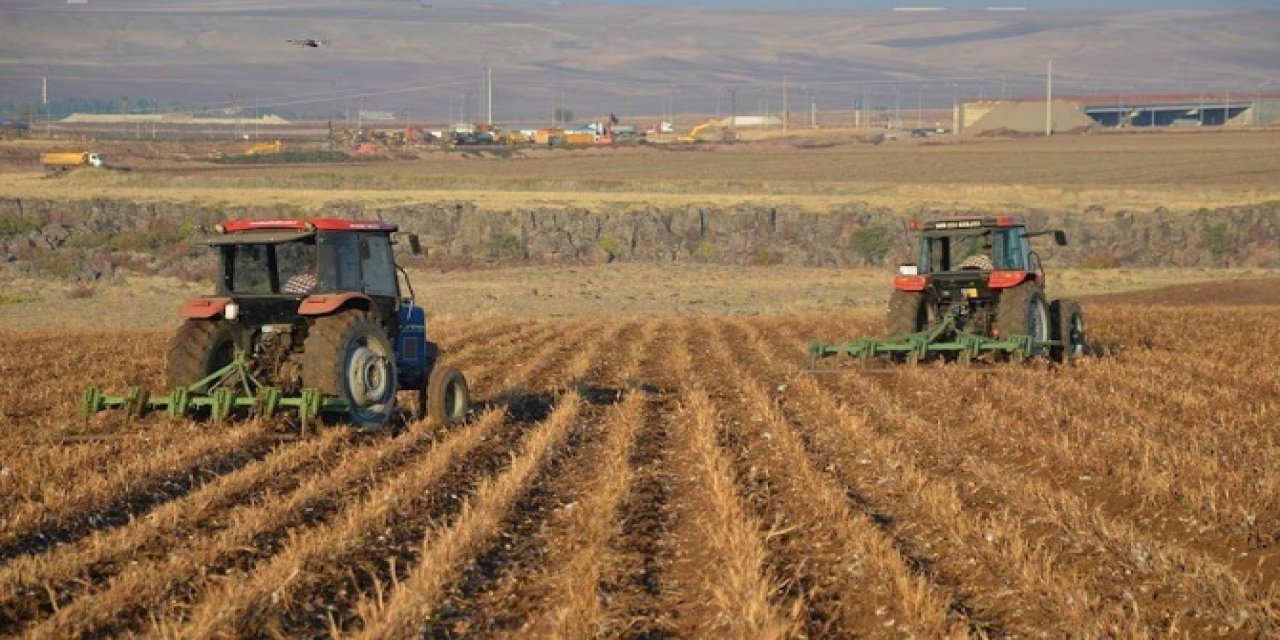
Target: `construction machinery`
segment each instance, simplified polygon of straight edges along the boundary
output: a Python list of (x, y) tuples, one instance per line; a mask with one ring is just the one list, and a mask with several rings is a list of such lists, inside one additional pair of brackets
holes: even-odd
[(132, 416), (160, 410), (173, 417), (207, 415), (220, 420), (235, 413), (267, 416), (290, 410), (301, 416), (304, 431), (308, 421), (326, 414), (339, 416), (368, 432), (386, 427), (397, 410), (397, 391), (413, 392), (417, 401), (409, 413), (414, 420), (430, 416), (443, 423), (463, 421), (470, 407), (466, 378), (457, 369), (441, 364), (439, 347), (427, 339), (425, 311), (416, 302), (406, 273), (395, 263), (392, 245), (405, 236), (413, 253), (422, 253), (417, 235), (399, 233), (396, 226), (387, 222), (332, 219), (290, 220), (231, 220), (215, 226), (216, 233), (202, 241), (219, 252), (220, 267), (215, 294), (188, 301), (180, 310), (183, 321), (169, 346), (167, 368), (168, 393), (156, 396), (135, 385), (123, 396), (109, 396), (92, 386), (83, 393), (82, 406), (87, 415), (109, 408), (127, 409)]
[(846, 353), (866, 364), (881, 358), (908, 365), (936, 358), (966, 364), (979, 359), (1019, 361), (1037, 356), (1064, 362), (1086, 354), (1085, 318), (1079, 304), (1070, 300), (1048, 300), (1045, 294), (1046, 275), (1039, 257), (1031, 246), (1030, 239), (1051, 234), (1058, 245), (1066, 245), (1066, 234), (1060, 230), (1030, 231), (1021, 216), (975, 218), (952, 218), (910, 223), (919, 240), (918, 263), (899, 266), (887, 310), (887, 338), (865, 337), (834, 345), (814, 340), (807, 348), (813, 360)]
[(74, 152), (46, 152), (41, 154), (41, 162), (47, 174), (57, 174), (81, 167), (107, 167), (107, 159), (105, 155), (89, 151), (76, 151)]
[(244, 155), (251, 155), (275, 153), (281, 153), (283, 150), (283, 145), (281, 141), (277, 140), (270, 142), (258, 142), (254, 143), (243, 152)]
[(680, 143), (690, 144), (700, 141), (699, 134), (704, 130), (708, 128), (720, 125), (720, 120), (712, 118), (705, 121), (691, 128), (688, 133), (677, 138)]

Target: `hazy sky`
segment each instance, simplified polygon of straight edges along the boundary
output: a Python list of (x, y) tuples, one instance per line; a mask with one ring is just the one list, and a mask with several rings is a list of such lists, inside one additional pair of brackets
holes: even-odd
[[(881, 10), (896, 7), (944, 7), (954, 9), (979, 9), (990, 6), (1021, 6), (1032, 10), (1091, 9), (1130, 10), (1169, 9), (1234, 10), (1280, 9), (1280, 0), (795, 0), (788, 2), (761, 0), (560, 0), (559, 4), (568, 6), (577, 5), (641, 4), (727, 8), (745, 8), (786, 10), (796, 8), (862, 10)], [(517, 0), (511, 4), (546, 4), (548, 0)]]

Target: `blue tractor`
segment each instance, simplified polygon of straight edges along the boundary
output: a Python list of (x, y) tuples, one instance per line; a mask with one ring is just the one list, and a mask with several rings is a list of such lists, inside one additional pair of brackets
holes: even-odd
[(125, 408), (136, 414), (162, 410), (175, 417), (204, 413), (220, 419), (238, 411), (268, 416), (282, 410), (296, 410), (305, 421), (323, 414), (341, 416), (364, 431), (385, 429), (397, 413), (397, 393), (410, 391), (416, 400), (407, 413), (411, 419), (431, 418), (448, 425), (464, 420), (471, 406), (467, 381), (456, 368), (439, 364), (440, 349), (426, 337), (426, 317), (394, 257), (393, 246), (404, 235), (414, 253), (422, 253), (417, 236), (398, 233), (397, 226), (386, 222), (331, 219), (293, 220), (231, 220), (218, 225), (204, 242), (219, 251), (221, 264), (214, 294), (189, 301), (180, 310), (183, 322), (170, 344), (167, 362), (168, 393), (157, 397), (133, 386), (124, 397), (106, 396), (94, 387), (85, 391), (82, 404), (87, 414), (110, 408)]

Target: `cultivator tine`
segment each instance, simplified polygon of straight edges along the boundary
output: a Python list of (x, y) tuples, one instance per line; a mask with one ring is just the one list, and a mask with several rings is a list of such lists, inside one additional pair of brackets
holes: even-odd
[(235, 404), (235, 395), (230, 389), (224, 388), (217, 388), (209, 397), (209, 405), (212, 419), (218, 422), (225, 420), (230, 414)]
[(274, 387), (262, 387), (259, 391), (256, 409), (260, 416), (268, 418), (273, 417), (279, 407), (281, 399), (281, 393), (279, 389)]
[(124, 407), (129, 417), (138, 418), (144, 416), (148, 407), (149, 393), (140, 386), (135, 385), (128, 387), (125, 398)]
[(88, 387), (82, 392), (81, 401), (81, 411), (87, 416), (106, 409), (104, 394), (96, 387)]
[(178, 387), (173, 390), (168, 400), (167, 412), (170, 417), (176, 419), (186, 416), (191, 407), (191, 391), (189, 387)]

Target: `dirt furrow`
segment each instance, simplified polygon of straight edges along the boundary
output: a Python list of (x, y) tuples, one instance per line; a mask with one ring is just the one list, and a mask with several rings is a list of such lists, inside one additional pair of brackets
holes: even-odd
[[(384, 476), (369, 493), (351, 497), (329, 524), (293, 534), (266, 562), (228, 574), (227, 578), (205, 585), (193, 596), (194, 606), (190, 609), (163, 612), (156, 630), (180, 637), (239, 636), (264, 630), (285, 635), (311, 634), (340, 629), (354, 616), (354, 611), (338, 609), (333, 601), (358, 597), (356, 589), (382, 570), (398, 575), (397, 563), (413, 562), (412, 540), (417, 521), (443, 518), (457, 509), (470, 484), (482, 475), (499, 469), (510, 446), (518, 437), (518, 431), (500, 408), (493, 408), (463, 428), (451, 432), (424, 453), (417, 456), (396, 475)], [(378, 588), (384, 583), (374, 579), (371, 586)]]
[(117, 528), (165, 503), (182, 498), (210, 482), (260, 460), (273, 450), (275, 441), (271, 438), (265, 421), (256, 420), (227, 431), (206, 432), (172, 448), (125, 458), (90, 476), (65, 478), (58, 489), (51, 488), (38, 499), (20, 503), (4, 516), (4, 529), (0, 534), (0, 562), (26, 555), (43, 553), (56, 545), (74, 542), (95, 532)]
[[(465, 628), (472, 634), (519, 625), (522, 612), (511, 604), (517, 596), (513, 592), (530, 579), (527, 574), (541, 566), (546, 553), (546, 518), (561, 505), (575, 501), (577, 488), (567, 481), (580, 467), (594, 463), (594, 456), (579, 453), (593, 450), (600, 433), (598, 417), (602, 407), (618, 402), (616, 395), (599, 394), (591, 399), (583, 398), (587, 405), (566, 438), (565, 444), (554, 451), (543, 468), (536, 473), (528, 490), (519, 497), (516, 506), (501, 524), (502, 536), (470, 564), (457, 581), (449, 586), (441, 610), (432, 618), (427, 634), (444, 633), (453, 628)], [(593, 373), (603, 367), (603, 356), (615, 348), (617, 338), (628, 325), (618, 322), (586, 326), (579, 336), (571, 335), (566, 341), (572, 348), (557, 351), (559, 358), (569, 357), (569, 361), (560, 367), (530, 367), (523, 375), (542, 384), (544, 394), (555, 397), (564, 386), (589, 387), (584, 381), (593, 377)]]
[(577, 505), (582, 499), (582, 492), (592, 485), (595, 466), (603, 454), (599, 440), (609, 431), (604, 419), (609, 407), (621, 401), (620, 391), (603, 392), (593, 383), (604, 369), (617, 366), (620, 355), (626, 363), (621, 374), (626, 377), (636, 365), (636, 345), (632, 344), (630, 353), (616, 354), (620, 336), (637, 328), (636, 323), (615, 323), (600, 331), (592, 332), (591, 342), (578, 351), (572, 361), (549, 382), (554, 387), (561, 380), (571, 380), (587, 405), (579, 422), (570, 433), (565, 446), (558, 449), (534, 479), (532, 486), (519, 500), (515, 509), (503, 522), (501, 539), (471, 563), (458, 581), (450, 586), (440, 610), (432, 619), (427, 634), (448, 633), (450, 629), (465, 628), (471, 635), (523, 628), (527, 616), (529, 592), (538, 581), (538, 573), (556, 565), (550, 558), (551, 545), (563, 532), (556, 519), (566, 505)]
[[(822, 392), (851, 394), (854, 405), (868, 408), (872, 421), (886, 424), (877, 435), (898, 441), (892, 456), (916, 461), (924, 467), (892, 469), (886, 475), (912, 487), (907, 495), (917, 495), (931, 482), (941, 489), (936, 505), (951, 504), (950, 510), (968, 514), (968, 521), (940, 522), (932, 540), (970, 538), (973, 543), (964, 553), (979, 556), (995, 547), (1006, 552), (987, 561), (993, 568), (1031, 565), (1021, 573), (1016, 591), (1029, 598), (1012, 610), (1009, 604), (990, 603), (994, 610), (1013, 611), (1031, 609), (1043, 624), (1062, 629), (1094, 628), (1099, 634), (1120, 629), (1168, 630), (1176, 623), (1169, 612), (1179, 610), (1175, 599), (1189, 597), (1202, 603), (1206, 591), (1228, 592), (1255, 622), (1257, 606), (1250, 597), (1234, 598), (1241, 590), (1230, 576), (1201, 561), (1159, 546), (1113, 521), (1103, 519), (1103, 527), (1087, 525), (1101, 517), (1063, 493), (1012, 467), (1000, 466), (966, 435), (970, 429), (990, 430), (990, 426), (951, 419), (965, 399), (964, 393), (943, 394), (901, 393), (906, 389), (920, 389), (936, 371), (920, 370), (903, 374), (913, 386), (896, 388), (904, 383), (877, 384), (855, 374), (844, 378), (841, 387), (830, 381)], [(1145, 607), (1146, 594), (1139, 596), (1121, 589), (1115, 575), (1140, 575), (1166, 585), (1157, 591), (1163, 599), (1160, 607)], [(1197, 590), (1190, 585), (1166, 584), (1175, 574), (1159, 575), (1160, 567), (1189, 561), (1196, 566), (1198, 579), (1209, 579), (1212, 586)], [(1158, 557), (1163, 563), (1139, 567), (1113, 551), (1136, 543), (1146, 557)], [(1055, 571), (1048, 570), (1053, 558), (1071, 558)], [(947, 463), (958, 451), (965, 461), (963, 466)], [(1194, 609), (1182, 609), (1184, 620), (1198, 617)], [(972, 482), (977, 469), (987, 470), (979, 483)], [(1009, 576), (997, 577), (1007, 569), (995, 572), (993, 578), (1009, 584)], [(977, 589), (985, 600), (993, 595), (989, 588)], [(906, 394), (914, 398), (909, 408), (900, 403)], [(911, 515), (911, 521), (928, 522), (924, 515)], [(872, 456), (865, 454), (860, 460), (872, 463)], [(905, 503), (901, 494), (890, 499)], [(1231, 619), (1218, 618), (1230, 627)], [(849, 410), (836, 408), (835, 415)]]
[(694, 375), (708, 375), (695, 367), (693, 352), (714, 348), (693, 335), (697, 320), (682, 319), (680, 326), (683, 348), (673, 348), (667, 369), (676, 380), (693, 380), (678, 397), (679, 409), (670, 428), (669, 451), (672, 489), (668, 497), (671, 511), (671, 529), (662, 568), (669, 588), (661, 595), (675, 613), (676, 633), (693, 637), (732, 637), (785, 638), (800, 631), (799, 618), (802, 604), (787, 594), (781, 577), (773, 574), (768, 563), (767, 539), (771, 532), (756, 518), (739, 490), (732, 465), (715, 440), (723, 417), (719, 406)]
[(549, 416), (528, 433), (520, 447), (520, 453), (502, 473), (484, 480), (453, 521), (426, 532), (418, 562), (403, 580), (396, 582), (385, 594), (381, 591), (366, 595), (357, 605), (363, 627), (360, 637), (383, 638), (422, 635), (424, 625), (429, 625), (449, 584), (457, 580), (466, 563), (474, 560), (482, 549), (502, 531), (501, 524), (520, 496), (528, 491), (530, 481), (567, 438), (583, 406), (581, 398), (574, 392), (566, 393)]
[(58, 546), (46, 554), (21, 557), (0, 569), (0, 583), (7, 587), (0, 597), (0, 630), (20, 622), (50, 616), (56, 607), (65, 606), (86, 589), (109, 579), (130, 563), (167, 554), (184, 541), (227, 525), (226, 513), (240, 505), (259, 501), (268, 495), (277, 495), (295, 488), (304, 476), (330, 466), (336, 458), (335, 450), (350, 443), (347, 432), (331, 430), (319, 438), (292, 446), (283, 447), (257, 464), (249, 465), (204, 486), (184, 499), (167, 503), (144, 518), (135, 518), (126, 526), (96, 533), (77, 544)]
[[(304, 579), (291, 580), (288, 589), (270, 591), (271, 597), (295, 604), (275, 618), (263, 617), (261, 606), (264, 590), (244, 590), (237, 583), (234, 595), (200, 594), (202, 609), (189, 622), (198, 626), (201, 620), (214, 620), (214, 626), (229, 624), (240, 633), (263, 623), (292, 634), (305, 630), (345, 629), (359, 622), (354, 603), (366, 593), (376, 593), (403, 578), (418, 559), (416, 543), (430, 526), (454, 517), (461, 503), (485, 476), (500, 469), (524, 424), (543, 419), (556, 400), (508, 391), (494, 409), (503, 409), (517, 421), (488, 427), (470, 445), (435, 463), (416, 463), (417, 473), (405, 474), (367, 499), (367, 504), (346, 505), (346, 518), (338, 518), (338, 525), (319, 527), (293, 539), (262, 571), (263, 579), (255, 569), (247, 579), (274, 586), (282, 571), (290, 571), (303, 564), (333, 563), (333, 557), (346, 557), (345, 567), (361, 567), (361, 571), (312, 572)], [(519, 359), (543, 363), (544, 369), (557, 371), (572, 353), (559, 341), (533, 340), (519, 340)], [(508, 352), (492, 359), (478, 372), (481, 380), (506, 373), (511, 356)], [(543, 369), (534, 367), (519, 372), (507, 380), (520, 386)], [(227, 598), (240, 602), (240, 617), (228, 614)], [(588, 330), (581, 329), (559, 336), (571, 343)], [(181, 635), (206, 633), (206, 628), (186, 627)], [(392, 514), (414, 513), (410, 518), (392, 519)], [(187, 624), (180, 617), (165, 624)], [(362, 533), (366, 531), (379, 533), (375, 538)], [(362, 545), (350, 546), (353, 540), (363, 540)]]
[(740, 320), (718, 322), (711, 343), (724, 346), (706, 366), (724, 373), (724, 396), (730, 400), (732, 422), (722, 425), (720, 440), (727, 450), (735, 452), (739, 474), (753, 483), (751, 494), (762, 518), (787, 527), (786, 532), (770, 538), (770, 547), (783, 575), (790, 575), (792, 588), (806, 603), (806, 629), (811, 636), (886, 635), (910, 634), (933, 637), (966, 635), (969, 629), (989, 634), (995, 630), (989, 622), (972, 619), (972, 607), (920, 569), (919, 559), (878, 527), (869, 514), (857, 512), (841, 486), (814, 466), (797, 432), (810, 430), (808, 425), (792, 423), (776, 404), (774, 381), (785, 367), (775, 362), (773, 346), (766, 344), (754, 326)]
[(112, 634), (134, 629), (165, 604), (179, 603), (201, 584), (238, 565), (272, 553), (274, 549), (288, 538), (292, 529), (311, 526), (332, 517), (341, 505), (372, 490), (378, 475), (403, 466), (432, 442), (431, 433), (424, 430), (411, 430), (389, 442), (345, 453), (342, 461), (328, 473), (308, 476), (298, 489), (288, 494), (264, 496), (259, 504), (247, 505), (228, 514), (229, 524), (211, 536), (192, 539), (188, 545), (163, 558), (133, 564), (111, 577), (102, 590), (63, 606), (51, 617), (32, 629), (32, 635), (38, 637), (64, 637), (83, 634)]

